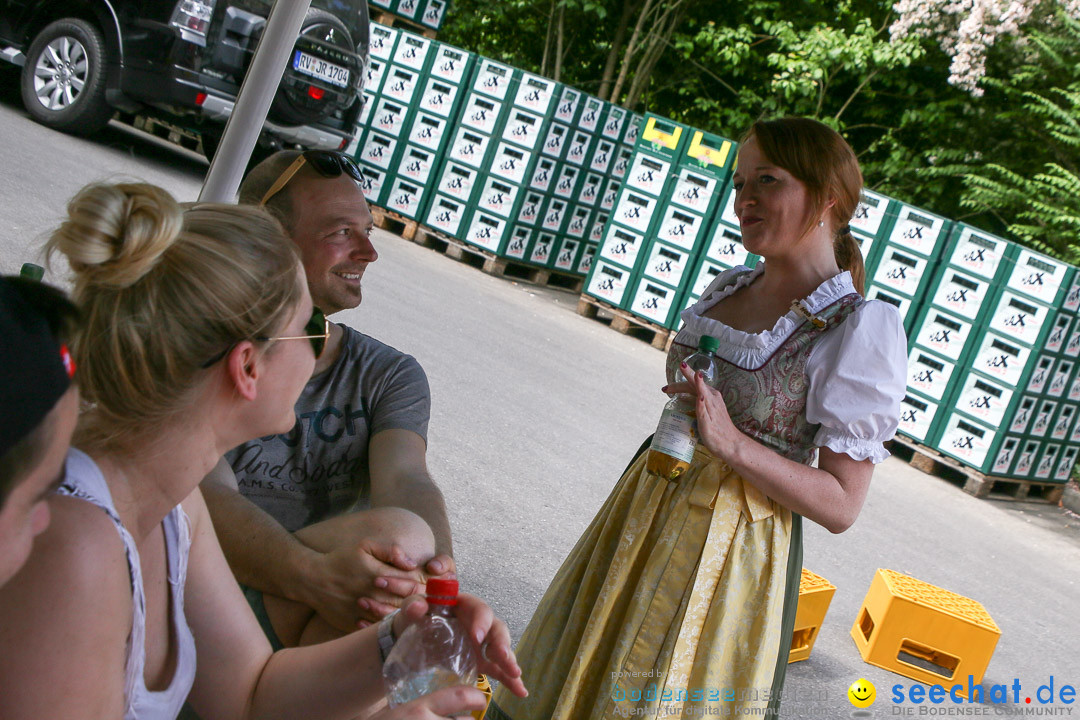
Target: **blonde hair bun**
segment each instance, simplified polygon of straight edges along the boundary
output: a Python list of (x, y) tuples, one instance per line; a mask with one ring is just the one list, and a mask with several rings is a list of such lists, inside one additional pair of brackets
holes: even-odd
[(156, 266), (162, 256), (180, 235), (183, 223), (182, 208), (166, 190), (144, 183), (128, 183), (112, 184), (97, 183), (88, 185), (72, 198), (67, 207), (68, 217), (53, 235), (48, 244), (48, 252), (59, 251), (67, 257), (76, 276), (76, 286), (82, 288), (92, 285), (121, 289), (135, 284)]

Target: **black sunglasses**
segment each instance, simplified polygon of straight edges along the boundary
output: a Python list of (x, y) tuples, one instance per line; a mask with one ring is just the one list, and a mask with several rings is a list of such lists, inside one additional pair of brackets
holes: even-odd
[(323, 177), (332, 178), (345, 174), (358, 182), (362, 182), (364, 178), (360, 168), (354, 160), (338, 151), (320, 150), (306, 150), (288, 167), (282, 173), (266, 192), (260, 201), (260, 205), (265, 205), (275, 194), (279, 193), (306, 162)]
[[(281, 336), (277, 337), (257, 336), (253, 339), (263, 342), (307, 339), (311, 343), (316, 359), (320, 358), (328, 341), (330, 332), (328, 319), (319, 308), (313, 307), (312, 315), (304, 329), (306, 334), (298, 336)], [(201, 367), (205, 369), (210, 367), (225, 357), (235, 345), (235, 343), (204, 363)]]

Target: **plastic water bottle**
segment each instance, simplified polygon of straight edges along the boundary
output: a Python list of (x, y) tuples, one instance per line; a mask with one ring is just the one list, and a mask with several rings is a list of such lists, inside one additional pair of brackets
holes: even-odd
[(395, 707), (445, 687), (475, 684), (477, 679), (477, 659), (470, 639), (453, 612), (458, 600), (458, 581), (449, 579), (433, 578), (427, 581), (428, 614), (403, 632), (389, 653), (383, 667), (383, 673), (387, 686), (390, 707)]
[[(646, 462), (646, 469), (649, 473), (674, 482), (689, 469), (697, 442), (696, 421), (696, 396), (687, 394), (677, 394), (665, 405), (658, 426), (651, 443)], [(699, 340), (698, 351), (688, 357), (685, 361), (692, 371), (701, 372), (706, 382), (712, 386), (717, 378), (715, 353), (720, 344), (715, 337), (704, 335)], [(675, 382), (683, 380), (680, 376)]]

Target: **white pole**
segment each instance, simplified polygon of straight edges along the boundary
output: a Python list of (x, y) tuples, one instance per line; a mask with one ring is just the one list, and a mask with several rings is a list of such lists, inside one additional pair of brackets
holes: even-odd
[(280, 82), (310, 4), (310, 0), (276, 0), (263, 34), (242, 84), (232, 113), (228, 120), (218, 149), (212, 161), (199, 197), (199, 201), (234, 203), (240, 182)]

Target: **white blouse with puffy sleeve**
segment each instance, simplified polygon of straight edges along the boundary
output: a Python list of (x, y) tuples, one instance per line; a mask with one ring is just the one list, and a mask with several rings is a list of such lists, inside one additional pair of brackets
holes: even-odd
[[(809, 383), (806, 404), (807, 421), (821, 425), (815, 437), (815, 445), (846, 454), (858, 461), (869, 459), (876, 464), (890, 456), (882, 444), (894, 437), (906, 388), (907, 342), (899, 312), (894, 306), (879, 300), (868, 300), (856, 309), (838, 326), (826, 332), (811, 350), (805, 367)], [(748, 269), (740, 267), (721, 273), (706, 290), (698, 302), (683, 312), (684, 326), (676, 339), (680, 344), (695, 346), (700, 335), (707, 334), (719, 338), (718, 356), (744, 369), (753, 369), (763, 365), (804, 321), (793, 310), (781, 317), (772, 329), (756, 333), (745, 333), (703, 315), (716, 303), (757, 279), (765, 268), (760, 262), (755, 269), (739, 278), (733, 286), (727, 287), (733, 276)], [(825, 281), (801, 303), (815, 315), (842, 297), (855, 291), (850, 274), (845, 271)]]

